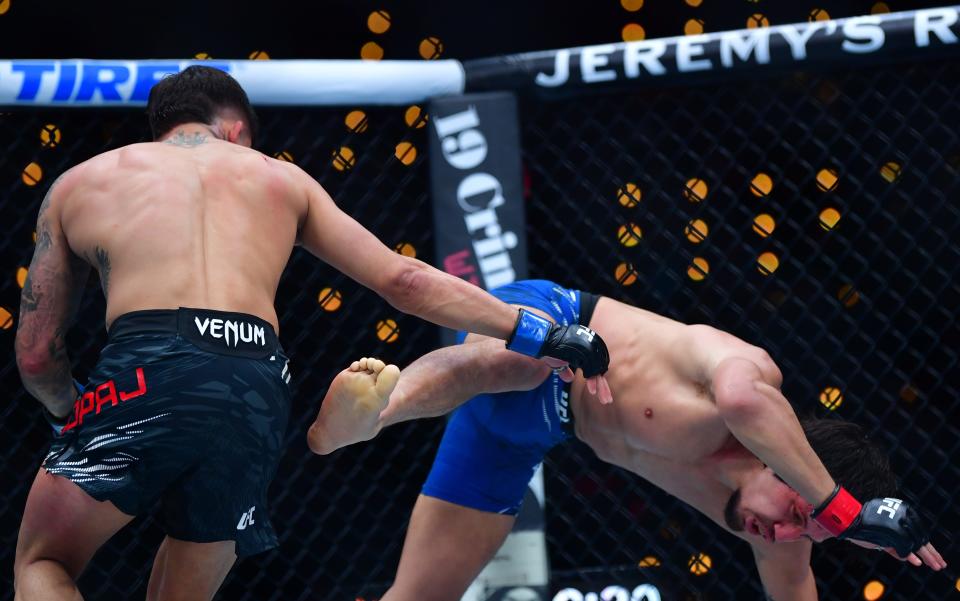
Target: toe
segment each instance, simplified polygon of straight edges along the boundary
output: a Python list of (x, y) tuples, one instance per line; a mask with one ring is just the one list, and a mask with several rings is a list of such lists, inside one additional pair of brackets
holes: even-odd
[(394, 365), (386, 365), (380, 372), (377, 378), (376, 385), (377, 394), (383, 398), (388, 398), (396, 386), (399, 379), (400, 371), (398, 367)]

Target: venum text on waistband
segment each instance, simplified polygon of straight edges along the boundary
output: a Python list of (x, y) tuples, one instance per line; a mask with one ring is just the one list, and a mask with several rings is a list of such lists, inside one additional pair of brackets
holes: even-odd
[(239, 342), (251, 343), (266, 347), (265, 327), (243, 321), (215, 318), (205, 318), (201, 321), (200, 317), (194, 317), (195, 324), (200, 335), (206, 337), (209, 332), (209, 337), (223, 339), (226, 346), (236, 347)]

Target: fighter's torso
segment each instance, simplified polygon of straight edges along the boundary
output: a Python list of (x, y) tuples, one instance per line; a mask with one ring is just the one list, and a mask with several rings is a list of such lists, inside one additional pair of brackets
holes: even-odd
[(577, 435), (595, 451), (600, 459), (630, 469), (677, 495), (671, 480), (701, 477), (715, 481), (718, 470), (726, 470), (732, 463), (757, 461), (736, 442), (721, 418), (713, 398), (711, 373), (724, 358), (735, 356), (760, 359), (764, 351), (724, 332), (705, 325), (688, 325), (606, 298), (601, 298), (589, 325), (603, 337), (609, 349), (611, 359), (607, 377), (615, 401), (603, 406), (588, 394), (581, 379), (575, 382), (571, 395)]
[(273, 303), (279, 278), (296, 240), (298, 226), (306, 210), (307, 201), (287, 166), (248, 148), (214, 140), (191, 146), (162, 143), (134, 144), (96, 157), (72, 170), (62, 179), (64, 184), (61, 223), (72, 251), (99, 269), (107, 300), (107, 324), (123, 313), (143, 309), (198, 307), (250, 313), (278, 325)]

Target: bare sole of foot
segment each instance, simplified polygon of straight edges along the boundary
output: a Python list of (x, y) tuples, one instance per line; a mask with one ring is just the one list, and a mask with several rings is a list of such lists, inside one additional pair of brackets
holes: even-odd
[(378, 359), (362, 358), (337, 375), (330, 386), (317, 417), (308, 434), (308, 444), (313, 452), (324, 455), (348, 445), (372, 439), (378, 432), (377, 426), (380, 413), (387, 405), (390, 395), (398, 382), (400, 371), (395, 365), (388, 365)]

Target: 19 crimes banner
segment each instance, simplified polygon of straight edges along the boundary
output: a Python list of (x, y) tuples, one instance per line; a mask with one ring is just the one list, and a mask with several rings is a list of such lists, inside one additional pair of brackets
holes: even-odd
[(597, 85), (647, 81), (693, 81), (699, 77), (740, 71), (757, 72), (765, 67), (794, 69), (825, 65), (854, 64), (858, 59), (874, 62), (881, 58), (900, 60), (927, 56), (948, 55), (960, 52), (959, 7), (952, 7), (767, 27), (530, 53), (466, 62), (467, 89), (472, 91), (509, 87), (534, 87), (545, 93), (555, 90), (584, 88)]

